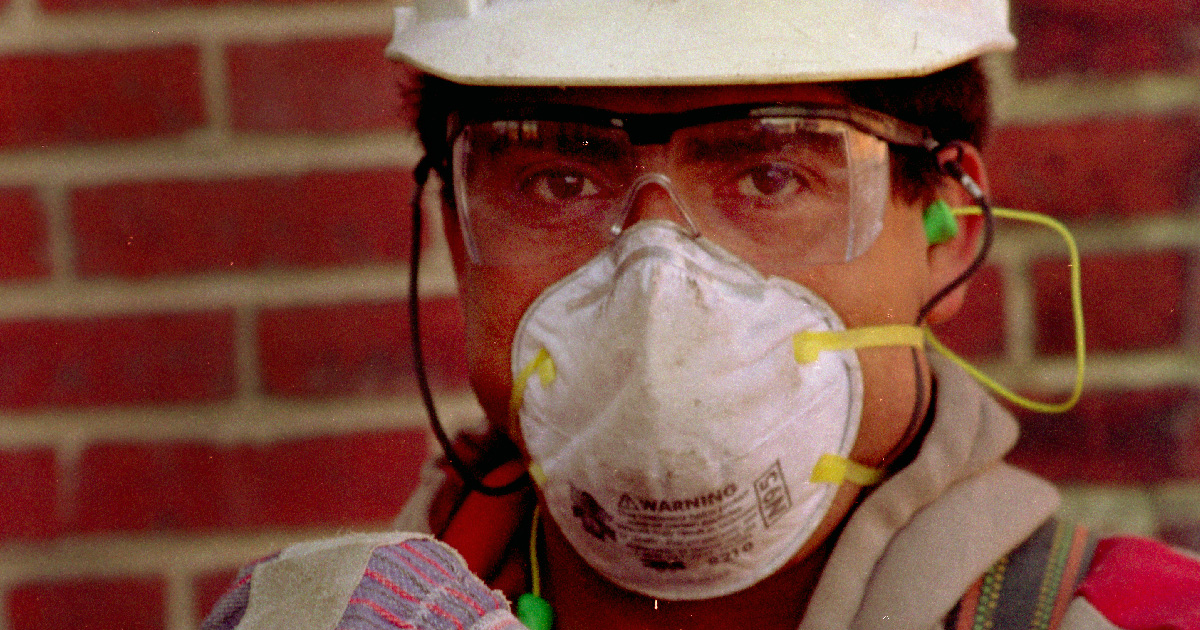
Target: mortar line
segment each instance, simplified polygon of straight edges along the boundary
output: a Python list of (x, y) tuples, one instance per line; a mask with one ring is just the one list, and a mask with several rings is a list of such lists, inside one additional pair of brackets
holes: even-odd
[(239, 178), (296, 174), (318, 169), (337, 171), (384, 169), (410, 170), (420, 153), (415, 136), (407, 131), (374, 131), (350, 135), (284, 136), (245, 134), (235, 136), (215, 147), (213, 133), (201, 131), (174, 139), (51, 148), (36, 148), (0, 153), (0, 185), (32, 185), (54, 183), (70, 187), (97, 185), (128, 181), (151, 181), (170, 178), (191, 179)]
[(235, 366), (238, 386), (236, 398), (248, 405), (260, 405), (261, 383), (259, 377), (259, 356), (257, 338), (257, 316), (260, 309), (244, 305), (235, 308), (236, 316)]
[(342, 530), (331, 527), (314, 526), (291, 530), (275, 529), (247, 534), (213, 534), (182, 531), (171, 534), (148, 534), (130, 533), (111, 535), (79, 535), (60, 538), (52, 546), (10, 544), (0, 556), (0, 589), (26, 580), (67, 579), (86, 576), (103, 578), (165, 573), (172, 567), (188, 567), (192, 575), (238, 566), (298, 541), (333, 536)]
[[(194, 441), (212, 444), (264, 443), (354, 432), (425, 429), (425, 410), (418, 397), (414, 394), (392, 398), (368, 400), (273, 402), (253, 404), (234, 403), (207, 407), (151, 407), (78, 411), (50, 409), (22, 414), (0, 413), (0, 445), (13, 448), (49, 446), (62, 451), (64, 464), (69, 462), (72, 453), (84, 445), (98, 441)], [(449, 425), (458, 428), (477, 425), (483, 414), (471, 391), (465, 390), (435, 392), (435, 398)]]
[(200, 67), (205, 104), (208, 115), (208, 139), (213, 145), (218, 147), (228, 144), (232, 137), (230, 117), (228, 74), (225, 59), (226, 42), (220, 38), (209, 36), (200, 40)]
[[(151, 313), (178, 313), (240, 307), (261, 308), (317, 306), (359, 301), (402, 300), (407, 297), (406, 270), (402, 267), (340, 269), (312, 272), (279, 273), (275, 276), (252, 273), (223, 276), (216, 273), (177, 277), (164, 277), (140, 282), (112, 279), (19, 285), (0, 288), (0, 319), (18, 319), (121, 316)], [(422, 277), (422, 296), (451, 298), (456, 294), (453, 275), (447, 262), (435, 262)]]
[(193, 604), (195, 595), (190, 576), (181, 571), (178, 565), (172, 565), (162, 570), (166, 583), (165, 622), (167, 630), (195, 630), (199, 625), (200, 620), (196, 619), (193, 610)]
[(37, 187), (36, 192), (43, 209), (43, 215), (46, 221), (48, 253), (51, 270), (50, 282), (55, 285), (65, 286), (75, 279), (76, 253), (75, 231), (72, 226), (69, 196), (64, 186), (55, 183), (51, 183)]
[(1036, 317), (1032, 286), (1028, 274), (1029, 259), (1023, 256), (1018, 260), (1005, 266), (1003, 270), (1003, 281), (1004, 285), (1003, 298), (1005, 321), (1009, 336), (1008, 355), (1011, 360), (1022, 363), (1029, 363), (1034, 357), (1036, 327), (1035, 322)]

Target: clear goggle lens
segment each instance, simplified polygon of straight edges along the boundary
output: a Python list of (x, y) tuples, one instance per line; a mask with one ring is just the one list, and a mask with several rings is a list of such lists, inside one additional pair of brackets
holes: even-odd
[(854, 259), (868, 249), (878, 235), (890, 193), (888, 143), (843, 121), (799, 116), (769, 116), (719, 121), (678, 128), (660, 145), (635, 144), (622, 127), (588, 123), (532, 120), (503, 120), (465, 124), (453, 144), (454, 190), (466, 247), (473, 262), (488, 265), (580, 264), (606, 248), (628, 224), (643, 218), (632, 213), (638, 190), (648, 182), (665, 187), (692, 229), (736, 255), (750, 261), (782, 257), (804, 264), (840, 263)]

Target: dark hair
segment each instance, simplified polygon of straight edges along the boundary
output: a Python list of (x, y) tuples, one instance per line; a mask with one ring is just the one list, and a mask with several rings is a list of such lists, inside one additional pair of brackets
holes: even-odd
[[(990, 108), (987, 79), (978, 60), (971, 60), (932, 74), (919, 77), (852, 81), (824, 84), (843, 93), (851, 102), (930, 129), (935, 139), (942, 143), (963, 141), (982, 148), (990, 122)], [(446, 131), (447, 117), (461, 104), (495, 88), (462, 85), (425, 74), (419, 89), (420, 101), (416, 121), (418, 136), (434, 169), (444, 181), (448, 181), (449, 147)], [(942, 176), (934, 157), (923, 149), (912, 147), (893, 147), (893, 190), (910, 201), (932, 196), (932, 190)], [(453, 202), (447, 187), (442, 190), (448, 202)]]
[[(991, 119), (988, 81), (977, 58), (929, 75), (920, 77), (858, 81), (835, 84), (852, 102), (929, 129), (936, 140), (944, 144), (960, 140), (982, 149), (988, 135)], [(893, 188), (910, 201), (929, 195), (943, 176), (932, 154), (920, 148), (893, 146)]]

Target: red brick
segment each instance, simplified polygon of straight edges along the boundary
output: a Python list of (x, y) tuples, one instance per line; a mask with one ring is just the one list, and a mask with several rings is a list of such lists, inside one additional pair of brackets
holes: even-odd
[(61, 529), (56, 510), (58, 494), (58, 475), (54, 453), (48, 449), (35, 449), (27, 451), (0, 451), (0, 496), (5, 497), (0, 503), (0, 540), (24, 538), (33, 539), (44, 539), (54, 537)]
[(1165, 543), (1173, 546), (1191, 550), (1195, 552), (1200, 552), (1200, 521), (1190, 523), (1173, 523), (1162, 528), (1154, 536)]
[(1001, 128), (985, 153), (995, 200), (999, 205), (1024, 209), (1067, 218), (1128, 217), (1181, 213), (1192, 204), (1190, 187), (1200, 176), (1200, 125), (1195, 117), (1169, 116), (1161, 117), (1100, 118), (1076, 122)]
[(50, 267), (48, 259), (46, 222), (32, 189), (0, 189), (0, 281), (42, 277), (49, 275)]
[(282, 527), (312, 525), (381, 525), (393, 520), (415, 487), (427, 451), (424, 430), (400, 431), (321, 437), (261, 447), (244, 447), (238, 451), (230, 471), (239, 482), (230, 503), (239, 524)]
[(77, 190), (72, 195), (79, 273), (85, 277), (114, 276), (135, 278), (203, 272), (322, 267), (399, 262), (406, 260), (410, 249), (411, 227), (407, 211), (413, 186), (410, 174), (403, 170), (355, 172), (316, 172), (292, 177), (276, 176), (220, 181), (171, 181), (128, 183)]
[(226, 454), (218, 447), (204, 444), (176, 443), (107, 443), (90, 446), (82, 454), (77, 466), (77, 489), (69, 527), (74, 531), (82, 532), (213, 529), (227, 523), (229, 483)]
[(1147, 17), (1160, 20), (1186, 20), (1200, 17), (1200, 4), (1193, 0), (1143, 0), (1137, 3), (1130, 3), (1126, 0), (1014, 0), (1013, 5), (1016, 10), (1042, 10), (1105, 18), (1118, 21)]
[[(325, 397), (336, 396), (410, 394), (417, 391), (413, 368), (406, 304), (402, 302), (385, 302), (263, 311), (258, 324), (258, 337), (263, 387), (267, 394), (284, 397)], [(427, 371), (432, 386), (439, 388), (464, 388), (467, 384), (467, 367), (461, 352), (464, 344), (462, 316), (454, 299), (436, 299), (422, 302), (422, 331)]]
[[(239, 568), (235, 567), (227, 570), (208, 572), (196, 577), (192, 581), (194, 600), (193, 614), (195, 619), (200, 620), (205, 619), (216, 603), (226, 592), (230, 590), (239, 572)], [(252, 559), (247, 559), (248, 564)]]
[(1008, 460), (1054, 481), (1069, 482), (1151, 483), (1186, 475), (1180, 466), (1181, 444), (1173, 428), (1175, 418), (1186, 403), (1189, 392), (1179, 389), (1161, 389), (1146, 391), (1111, 391), (1087, 393), (1075, 408), (1065, 414), (1047, 415), (1018, 411), (1022, 426), (1021, 438)]
[(128, 577), (124, 578), (87, 578), (31, 583), (17, 586), (9, 594), (7, 600), (8, 614), (12, 630), (99, 630), (108, 628), (126, 630), (160, 630), (165, 628), (165, 584), (160, 577)]
[(202, 95), (198, 50), (192, 45), (161, 48), (64, 54), (41, 54), (0, 58), (0, 76), (5, 77), (0, 92), (0, 146), (11, 147), (138, 139), (178, 135), (204, 125), (206, 118)]
[(21, 409), (49, 407), (214, 401), (229, 398), (234, 390), (235, 379), (233, 314), (228, 312), (150, 315), (91, 319), (25, 320), (0, 322), (0, 388), (0, 408)]
[(222, 445), (191, 443), (117, 443), (93, 445), (84, 451), (78, 464), (78, 488), (69, 529), (78, 532), (142, 531), (199, 531), (223, 528), (377, 525), (393, 519), (414, 487), (426, 452), (424, 432), (410, 430), (320, 437), (259, 445)]
[(952, 350), (964, 357), (981, 357), (1001, 354), (1004, 350), (1006, 332), (1004, 314), (1004, 293), (1003, 278), (996, 267), (983, 267), (971, 280), (963, 307), (953, 319), (934, 328), (937, 337)]
[(265, 132), (301, 131), (336, 132), (398, 128), (412, 121), (401, 118), (407, 111), (401, 109), (398, 84), (409, 71), (383, 57), (386, 37), (359, 37), (336, 40), (290, 41), (270, 44), (248, 44), (231, 47), (228, 53), (231, 117), (235, 129)]
[(1014, 4), (1013, 27), (1020, 43), (1015, 56), (1017, 75), (1022, 78), (1037, 78), (1059, 73), (1086, 73), (1104, 76), (1116, 76), (1149, 72), (1186, 72), (1194, 68), (1200, 56), (1192, 41), (1194, 29), (1200, 21), (1200, 11), (1184, 2), (1116, 2), (1109, 0), (1098, 2), (1027, 0)]
[[(1152, 252), (1115, 255), (1100, 255), (1084, 257), (1081, 270), (1087, 351), (1123, 351), (1167, 347), (1179, 341), (1182, 335), (1187, 285), (1186, 273), (1187, 258), (1176, 252)], [(1074, 353), (1074, 331), (1069, 295), (1069, 270), (1065, 259), (1049, 259), (1036, 262), (1030, 272), (1035, 286), (1036, 345), (1040, 352), (1056, 354)]]
[(1193, 406), (1185, 410), (1180, 414), (1176, 425), (1181, 441), (1184, 445), (1178, 464), (1181, 470), (1193, 478), (1200, 478), (1200, 406), (1193, 402)]

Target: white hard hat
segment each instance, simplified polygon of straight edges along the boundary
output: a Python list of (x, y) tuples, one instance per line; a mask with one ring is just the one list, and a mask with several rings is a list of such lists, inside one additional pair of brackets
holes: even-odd
[(485, 85), (660, 85), (815, 82), (925, 75), (988, 52), (1011, 49), (1016, 43), (1008, 28), (1008, 0), (416, 0), (415, 7), (396, 8), (396, 27), (387, 53), (434, 75), (459, 83)]

